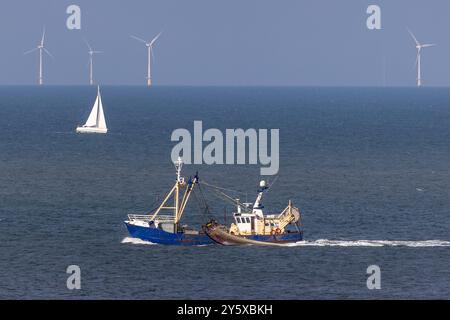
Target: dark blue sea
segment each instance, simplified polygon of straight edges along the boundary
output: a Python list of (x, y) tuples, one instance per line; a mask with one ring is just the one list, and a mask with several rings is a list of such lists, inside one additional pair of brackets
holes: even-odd
[[(155, 87), (106, 87), (101, 88), (109, 131), (107, 135), (77, 135), (74, 128), (86, 120), (96, 95), (96, 87), (0, 87), (0, 299), (342, 299), (411, 299), (450, 298), (450, 90), (445, 88), (387, 88)], [(175, 143), (169, 139), (173, 130), (183, 128), (193, 131), (193, 120), (202, 120), (204, 129), (251, 128), (280, 128), (280, 171), (265, 199), (268, 211), (282, 211), (290, 198), (302, 211), (305, 242), (285, 247), (232, 247), (214, 246), (192, 247), (159, 246), (130, 238), (123, 223), (129, 213), (151, 210), (172, 185), (176, 174), (169, 155)], [(260, 165), (185, 165), (182, 173), (187, 177), (199, 171), (200, 178), (211, 184), (241, 192), (241, 199), (254, 200), (260, 176)], [(190, 201), (184, 221), (196, 227), (209, 220), (195, 201)], [(77, 264), (81, 269), (81, 290), (68, 290), (66, 267)], [(211, 211), (219, 217), (233, 210), (232, 206), (205, 192)], [(379, 265), (381, 272), (381, 289), (369, 290), (366, 285), (369, 265)]]

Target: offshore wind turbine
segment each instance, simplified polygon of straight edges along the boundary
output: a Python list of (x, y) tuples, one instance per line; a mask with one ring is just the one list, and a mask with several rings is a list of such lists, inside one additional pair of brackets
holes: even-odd
[(421, 52), (423, 48), (431, 47), (437, 45), (435, 44), (421, 44), (417, 39), (413, 33), (408, 29), (407, 29), (414, 41), (416, 45), (417, 52), (416, 63), (415, 63), (417, 66), (417, 85), (419, 88), (422, 84), (421, 73)]
[(85, 40), (85, 42), (89, 50), (88, 52), (89, 56), (89, 81), (90, 85), (94, 85), (93, 74), (93, 58), (94, 54), (98, 54), (103, 52), (99, 51), (93, 50), (87, 40)]
[(42, 37), (40, 42), (37, 47), (30, 50), (24, 53), (25, 55), (33, 52), (39, 50), (39, 76), (38, 83), (39, 85), (43, 85), (43, 51), (51, 57), (53, 57), (51, 53), (45, 48), (44, 44), (46, 31), (44, 26)]
[(147, 86), (151, 87), (152, 83), (151, 70), (152, 57), (154, 60), (153, 51), (153, 46), (162, 33), (161, 31), (160, 33), (149, 42), (135, 36), (131, 35), (132, 38), (136, 40), (145, 44), (148, 50), (148, 56), (147, 75)]

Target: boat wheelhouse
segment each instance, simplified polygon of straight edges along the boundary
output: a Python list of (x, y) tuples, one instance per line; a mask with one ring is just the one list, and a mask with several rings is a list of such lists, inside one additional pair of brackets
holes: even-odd
[(204, 227), (205, 232), (216, 242), (220, 244), (228, 245), (252, 244), (257, 245), (278, 244), (294, 242), (303, 240), (303, 233), (300, 226), (301, 218), (299, 209), (293, 206), (290, 200), (287, 207), (280, 214), (264, 214), (263, 210), (262, 199), (264, 193), (268, 188), (265, 181), (261, 181), (256, 200), (252, 207), (249, 203), (241, 204), (238, 199), (236, 200), (237, 212), (233, 213), (234, 221), (229, 228), (212, 221)]

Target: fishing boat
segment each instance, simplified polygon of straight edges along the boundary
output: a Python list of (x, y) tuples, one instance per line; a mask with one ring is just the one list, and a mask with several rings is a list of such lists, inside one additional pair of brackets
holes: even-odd
[(100, 88), (98, 87), (97, 97), (93, 106), (90, 114), (85, 124), (76, 128), (76, 133), (95, 133), (106, 134), (108, 130), (107, 127), (104, 114), (101, 96), (100, 92)]
[(180, 224), (184, 212), (189, 199), (195, 187), (199, 181), (198, 174), (186, 181), (181, 175), (183, 160), (179, 157), (175, 164), (176, 172), (176, 179), (175, 184), (159, 206), (153, 213), (141, 215), (137, 214), (129, 214), (128, 219), (124, 222), (131, 237), (158, 244), (171, 245), (205, 245), (214, 244), (214, 241), (202, 230), (196, 230)]
[(228, 227), (220, 224), (214, 220), (203, 226), (205, 233), (215, 242), (222, 245), (266, 245), (277, 246), (289, 243), (294, 243), (303, 240), (303, 232), (301, 228), (301, 217), (300, 210), (292, 205), (291, 200), (284, 210), (277, 214), (264, 214), (262, 200), (264, 194), (269, 188), (264, 180), (262, 179), (256, 200), (253, 205), (248, 203), (242, 204), (236, 198), (237, 211), (233, 213), (234, 222)]

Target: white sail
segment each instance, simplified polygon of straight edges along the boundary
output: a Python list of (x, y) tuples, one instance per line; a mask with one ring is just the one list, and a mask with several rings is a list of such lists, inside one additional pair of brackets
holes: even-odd
[(101, 129), (107, 129), (107, 127), (104, 114), (102, 102), (100, 92), (100, 90), (98, 90), (97, 103), (98, 112), (97, 123), (97, 127)]
[(97, 97), (92, 109), (92, 110), (84, 126), (87, 127), (95, 127), (97, 126), (97, 122), (99, 105), (99, 95), (97, 95)]

